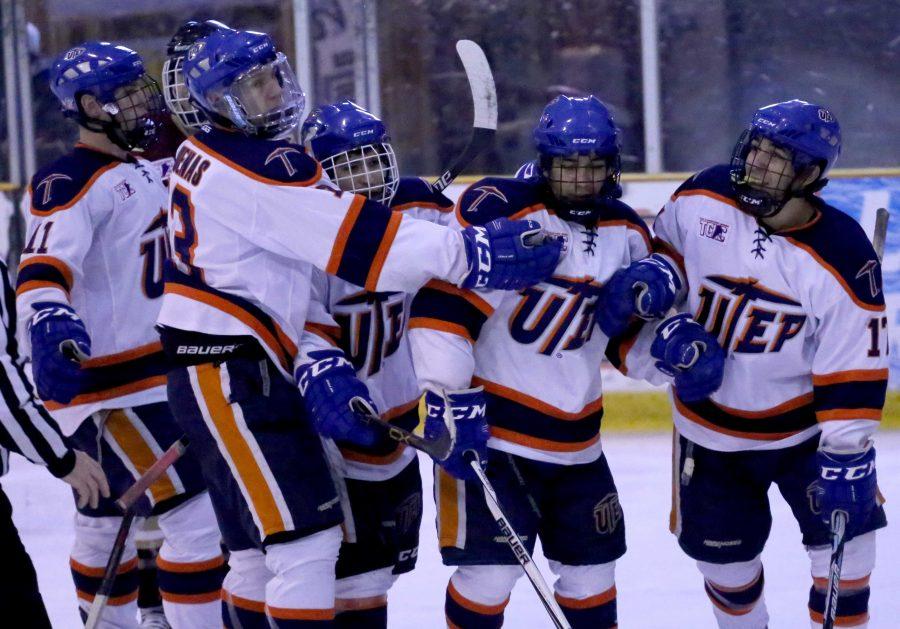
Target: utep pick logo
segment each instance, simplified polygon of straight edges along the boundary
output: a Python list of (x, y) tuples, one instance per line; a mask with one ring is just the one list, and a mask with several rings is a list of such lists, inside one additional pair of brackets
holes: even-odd
[(609, 493), (594, 508), (594, 514), (596, 529), (599, 534), (604, 535), (611, 534), (617, 527), (624, 517), (617, 493)]
[(868, 277), (869, 287), (872, 298), (875, 298), (881, 291), (876, 279), (875, 272), (878, 264), (876, 260), (869, 260), (861, 267), (860, 271), (856, 274), (855, 279), (859, 279), (865, 276)]
[(287, 156), (291, 153), (303, 154), (300, 151), (292, 147), (280, 147), (268, 155), (264, 163), (266, 165), (276, 159), (280, 159), (285, 168), (289, 176), (295, 175), (297, 171)]
[(85, 53), (85, 48), (81, 47), (75, 47), (66, 52), (64, 56), (64, 60), (69, 61), (73, 60), (79, 57)]
[(480, 193), (478, 197), (468, 206), (467, 211), (471, 213), (476, 212), (479, 205), (486, 199), (491, 196), (496, 196), (505, 203), (509, 203), (506, 197), (496, 186), (482, 186), (473, 190)]
[(42, 198), (41, 205), (46, 205), (51, 200), (52, 194), (52, 185), (55, 181), (64, 180), (72, 181), (72, 178), (66, 175), (58, 173), (50, 174), (35, 186), (35, 192), (39, 191), (42, 186), (45, 186)]

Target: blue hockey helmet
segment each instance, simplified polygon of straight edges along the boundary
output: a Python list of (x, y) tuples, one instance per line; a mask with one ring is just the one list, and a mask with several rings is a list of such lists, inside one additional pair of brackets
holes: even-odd
[(556, 211), (566, 219), (590, 223), (596, 219), (599, 209), (606, 200), (619, 197), (622, 193), (619, 183), (621, 171), (619, 132), (607, 107), (596, 96), (576, 97), (561, 95), (553, 99), (545, 108), (533, 133), (535, 144), (539, 154), (540, 176), (548, 183), (557, 203)]
[(317, 108), (310, 113), (302, 127), (303, 141), (309, 144), (315, 158), (322, 163), (323, 168), (335, 184), (343, 190), (364, 195), (383, 204), (389, 204), (397, 190), (399, 179), (397, 163), (386, 128), (380, 119), (349, 99)]
[(184, 62), (184, 75), (191, 97), (198, 107), (211, 121), (222, 126), (233, 127), (247, 134), (267, 138), (283, 137), (296, 127), (300, 120), (305, 104), (305, 97), (285, 55), (277, 50), (273, 40), (266, 34), (250, 31), (218, 30), (191, 46)]
[(162, 91), (167, 107), (185, 131), (197, 131), (207, 120), (206, 116), (192, 103), (184, 78), (183, 67), (185, 56), (192, 45), (214, 32), (221, 30), (231, 30), (224, 24), (215, 20), (208, 20), (201, 22), (191, 20), (184, 23), (175, 33), (167, 46), (167, 57), (162, 69)]
[[(841, 134), (839, 122), (828, 108), (795, 99), (762, 107), (755, 113), (749, 126), (742, 134), (733, 152), (731, 163), (731, 178), (740, 205), (745, 211), (759, 217), (771, 216), (777, 213), (791, 197), (814, 193), (827, 183), (826, 176), (841, 153)], [(774, 150), (764, 150), (761, 139), (767, 139)], [(814, 167), (818, 168), (815, 180), (808, 181)], [(789, 160), (792, 168), (785, 168)]]
[[(64, 115), (75, 120), (82, 126), (92, 131), (103, 132), (119, 147), (126, 151), (145, 148), (155, 139), (158, 120), (164, 109), (157, 84), (146, 74), (142, 58), (134, 51), (124, 46), (103, 42), (90, 41), (78, 45), (60, 54), (54, 62), (50, 71), (50, 88), (61, 104)], [(92, 95), (100, 107), (92, 116), (88, 114), (82, 101), (83, 95)]]

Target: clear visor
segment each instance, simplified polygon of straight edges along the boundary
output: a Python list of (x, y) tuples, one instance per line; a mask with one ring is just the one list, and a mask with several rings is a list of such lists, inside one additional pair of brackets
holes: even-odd
[(608, 158), (591, 155), (572, 155), (570, 156), (554, 156), (544, 174), (556, 198), (567, 201), (575, 201), (586, 200), (599, 196), (610, 173)]
[(282, 137), (291, 131), (300, 121), (305, 104), (305, 97), (287, 59), (282, 53), (278, 53), (275, 60), (253, 68), (238, 77), (220, 94), (220, 98), (212, 104), (216, 111), (247, 133), (269, 137)]
[(189, 92), (185, 82), (183, 71), (183, 65), (185, 57), (181, 56), (170, 58), (165, 61), (162, 74), (162, 90), (166, 105), (170, 112), (176, 116), (185, 131), (198, 131), (200, 127), (207, 119), (194, 105), (191, 101)]
[(336, 154), (322, 160), (322, 166), (331, 179), (341, 190), (363, 195), (368, 198), (386, 205), (389, 204), (396, 192), (399, 181), (398, 170), (394, 151), (389, 143), (377, 143), (363, 146)]

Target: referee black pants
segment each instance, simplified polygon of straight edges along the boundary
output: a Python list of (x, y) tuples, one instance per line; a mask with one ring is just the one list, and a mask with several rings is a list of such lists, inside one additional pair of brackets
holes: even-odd
[(43, 629), (51, 626), (38, 586), (36, 575), (32, 562), (21, 541), (12, 519), (12, 507), (6, 495), (0, 486), (0, 553), (4, 566), (0, 573), (0, 618), (8, 619), (19, 618), (15, 623), (18, 627), (30, 629)]

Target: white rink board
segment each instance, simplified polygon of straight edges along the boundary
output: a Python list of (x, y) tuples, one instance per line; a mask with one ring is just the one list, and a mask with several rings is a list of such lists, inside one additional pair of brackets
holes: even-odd
[[(603, 440), (619, 491), (624, 512), (629, 550), (618, 565), (619, 625), (630, 629), (715, 628), (711, 610), (693, 562), (681, 553), (667, 528), (670, 502), (670, 435), (606, 435)], [(13, 505), (16, 524), (35, 562), (41, 587), (54, 627), (67, 629), (80, 626), (75, 608), (75, 598), (68, 567), (68, 551), (72, 541), (72, 505), (66, 485), (52, 478), (46, 471), (15, 458), (12, 470), (2, 483)], [(763, 556), (766, 568), (766, 597), (771, 618), (770, 629), (794, 629), (809, 626), (806, 608), (810, 582), (807, 558), (800, 544), (799, 530), (776, 489), (769, 493), (774, 509), (773, 533)], [(401, 577), (391, 592), (389, 609), (391, 629), (436, 629), (443, 626), (444, 589), (451, 570), (441, 565), (436, 546), (433, 502), (428, 495), (431, 479), (430, 465), (423, 465), (426, 494), (418, 567), (413, 573)], [(871, 580), (871, 629), (897, 628), (900, 615), (900, 529), (895, 522), (878, 534), (878, 564)], [(887, 497), (888, 519), (896, 517), (892, 507), (900, 497), (900, 431), (878, 435), (880, 488)], [(552, 626), (525, 578), (518, 582), (507, 611), (505, 627), (533, 629)], [(545, 561), (538, 559), (539, 566), (550, 577)]]

